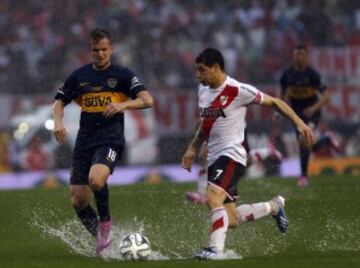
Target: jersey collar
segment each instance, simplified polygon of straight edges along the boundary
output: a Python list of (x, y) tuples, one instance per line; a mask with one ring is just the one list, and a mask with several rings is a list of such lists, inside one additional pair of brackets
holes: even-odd
[(217, 91), (222, 91), (228, 83), (229, 77), (228, 75), (227, 75), (224, 81), (219, 87), (215, 88), (210, 88), (209, 86), (210, 90)]

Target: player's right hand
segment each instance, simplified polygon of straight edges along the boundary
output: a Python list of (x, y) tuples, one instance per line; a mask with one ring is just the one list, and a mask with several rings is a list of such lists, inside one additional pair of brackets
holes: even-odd
[(57, 142), (60, 144), (61, 144), (65, 143), (67, 134), (65, 127), (62, 125), (57, 125), (55, 124), (54, 128), (53, 133)]
[(193, 163), (195, 159), (196, 154), (196, 150), (192, 149), (193, 148), (188, 148), (183, 157), (181, 163), (183, 168), (190, 172), (191, 172), (191, 168)]
[(300, 145), (305, 148), (309, 148), (309, 149), (313, 146), (314, 142), (314, 135), (311, 128), (304, 123), (303, 123), (298, 126), (299, 138)]

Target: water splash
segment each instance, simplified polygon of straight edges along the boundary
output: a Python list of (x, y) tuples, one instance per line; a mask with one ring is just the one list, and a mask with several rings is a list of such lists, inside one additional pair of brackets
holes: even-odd
[[(321, 226), (307, 226), (311, 220), (310, 208), (305, 208), (301, 213), (292, 216), (289, 230), (285, 236), (279, 234), (275, 223), (271, 217), (254, 224), (247, 224), (229, 232), (227, 239), (227, 247), (232, 249), (225, 252), (219, 259), (237, 259), (261, 256), (271, 256), (290, 251), (296, 247), (306, 245), (307, 251), (358, 251), (360, 247), (360, 232), (357, 227), (360, 223), (360, 217), (354, 215), (352, 222), (337, 216), (336, 212), (329, 209), (324, 212), (325, 218), (320, 221)], [(192, 253), (196, 252), (202, 245), (206, 245), (208, 237), (207, 229), (202, 227), (208, 225), (206, 210), (194, 208), (187, 205), (180, 206), (166, 211), (155, 221), (151, 218), (133, 219), (125, 221), (118, 225), (115, 223), (113, 230), (113, 239), (111, 245), (103, 254), (104, 260), (122, 260), (117, 248), (123, 236), (135, 232), (142, 233), (150, 238), (152, 250), (149, 260), (188, 259), (194, 258)], [(55, 238), (65, 243), (71, 251), (76, 254), (91, 257), (95, 257), (95, 241), (70, 210), (65, 212), (53, 207), (39, 207), (27, 211), (32, 226), (41, 231), (44, 236)], [(196, 215), (197, 221), (189, 220), (188, 214)]]
[(34, 218), (32, 225), (36, 227), (41, 230), (43, 234), (52, 237), (58, 238), (71, 248), (72, 252), (85, 256), (92, 257), (96, 256), (94, 251), (95, 247), (95, 243), (92, 238), (78, 221), (74, 219), (68, 221), (57, 227), (50, 224), (40, 218)]
[[(64, 242), (75, 254), (77, 254), (89, 257), (96, 257), (95, 248), (96, 247), (94, 238), (88, 233), (78, 219), (74, 218), (63, 222), (56, 218), (56, 214), (50, 210), (51, 220), (47, 220), (50, 214), (44, 215), (45, 213), (38, 209), (35, 209), (31, 218), (32, 220), (30, 224), (41, 231), (43, 235), (57, 238)], [(106, 260), (124, 260), (118, 250), (119, 245), (121, 240), (126, 234), (135, 232), (140, 233), (145, 233), (145, 225), (135, 218), (131, 224), (131, 227), (127, 226), (121, 226), (121, 228), (115, 225), (113, 226), (112, 235), (112, 240), (110, 245), (103, 253), (102, 257)], [(151, 254), (148, 259), (151, 260), (167, 260), (170, 259), (159, 251), (152, 250)]]
[(218, 256), (215, 256), (217, 257), (213, 259), (217, 260), (234, 259), (242, 259), (242, 256), (237, 253), (234, 250), (228, 249), (226, 250), (222, 253), (218, 254)]

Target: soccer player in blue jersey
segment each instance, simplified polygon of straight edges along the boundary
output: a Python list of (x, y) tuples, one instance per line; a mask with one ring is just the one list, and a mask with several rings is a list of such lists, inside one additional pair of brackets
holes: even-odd
[[(153, 98), (144, 86), (130, 69), (111, 63), (111, 56), (113, 52), (111, 35), (107, 30), (97, 28), (90, 32), (90, 53), (92, 62), (77, 69), (67, 78), (63, 86), (57, 91), (53, 108), (53, 115), (55, 123), (54, 135), (58, 143), (64, 143), (66, 139), (66, 127), (63, 122), (64, 109), (67, 104), (74, 100), (80, 105), (81, 109), (80, 127), (77, 136), (73, 155), (70, 181), (71, 197), (71, 203), (76, 213), (85, 227), (96, 239), (96, 252), (99, 256), (110, 243), (112, 222), (109, 210), (109, 194), (107, 182), (109, 176), (113, 171), (116, 162), (122, 152), (124, 145), (124, 111), (128, 109), (145, 109), (153, 106)], [(90, 206), (91, 191), (95, 199), (97, 212)]]
[[(307, 47), (303, 45), (295, 46), (293, 53), (294, 57), (294, 65), (284, 71), (280, 79), (281, 91), (280, 97), (283, 99), (287, 99), (290, 101), (290, 105), (301, 119), (313, 129), (316, 127), (321, 116), (321, 108), (329, 101), (330, 95), (325, 85), (322, 83), (320, 74), (309, 65), (308, 52)], [(300, 152), (300, 157), (301, 175), (298, 181), (299, 186), (304, 187), (308, 185), (308, 174), (307, 174), (309, 159), (311, 150), (317, 150), (324, 146), (329, 145), (336, 150), (339, 150), (339, 144), (332, 132), (327, 132), (313, 145), (312, 149), (300, 144), (299, 148)]]

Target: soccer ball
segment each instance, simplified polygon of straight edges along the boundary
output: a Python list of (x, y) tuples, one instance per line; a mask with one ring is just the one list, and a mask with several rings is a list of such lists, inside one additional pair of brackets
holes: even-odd
[(125, 235), (121, 240), (121, 241), (119, 245), (119, 249), (120, 253), (125, 260), (144, 260), (148, 258), (151, 252), (150, 242), (149, 242), (148, 238), (143, 235), (139, 233), (132, 233)]

